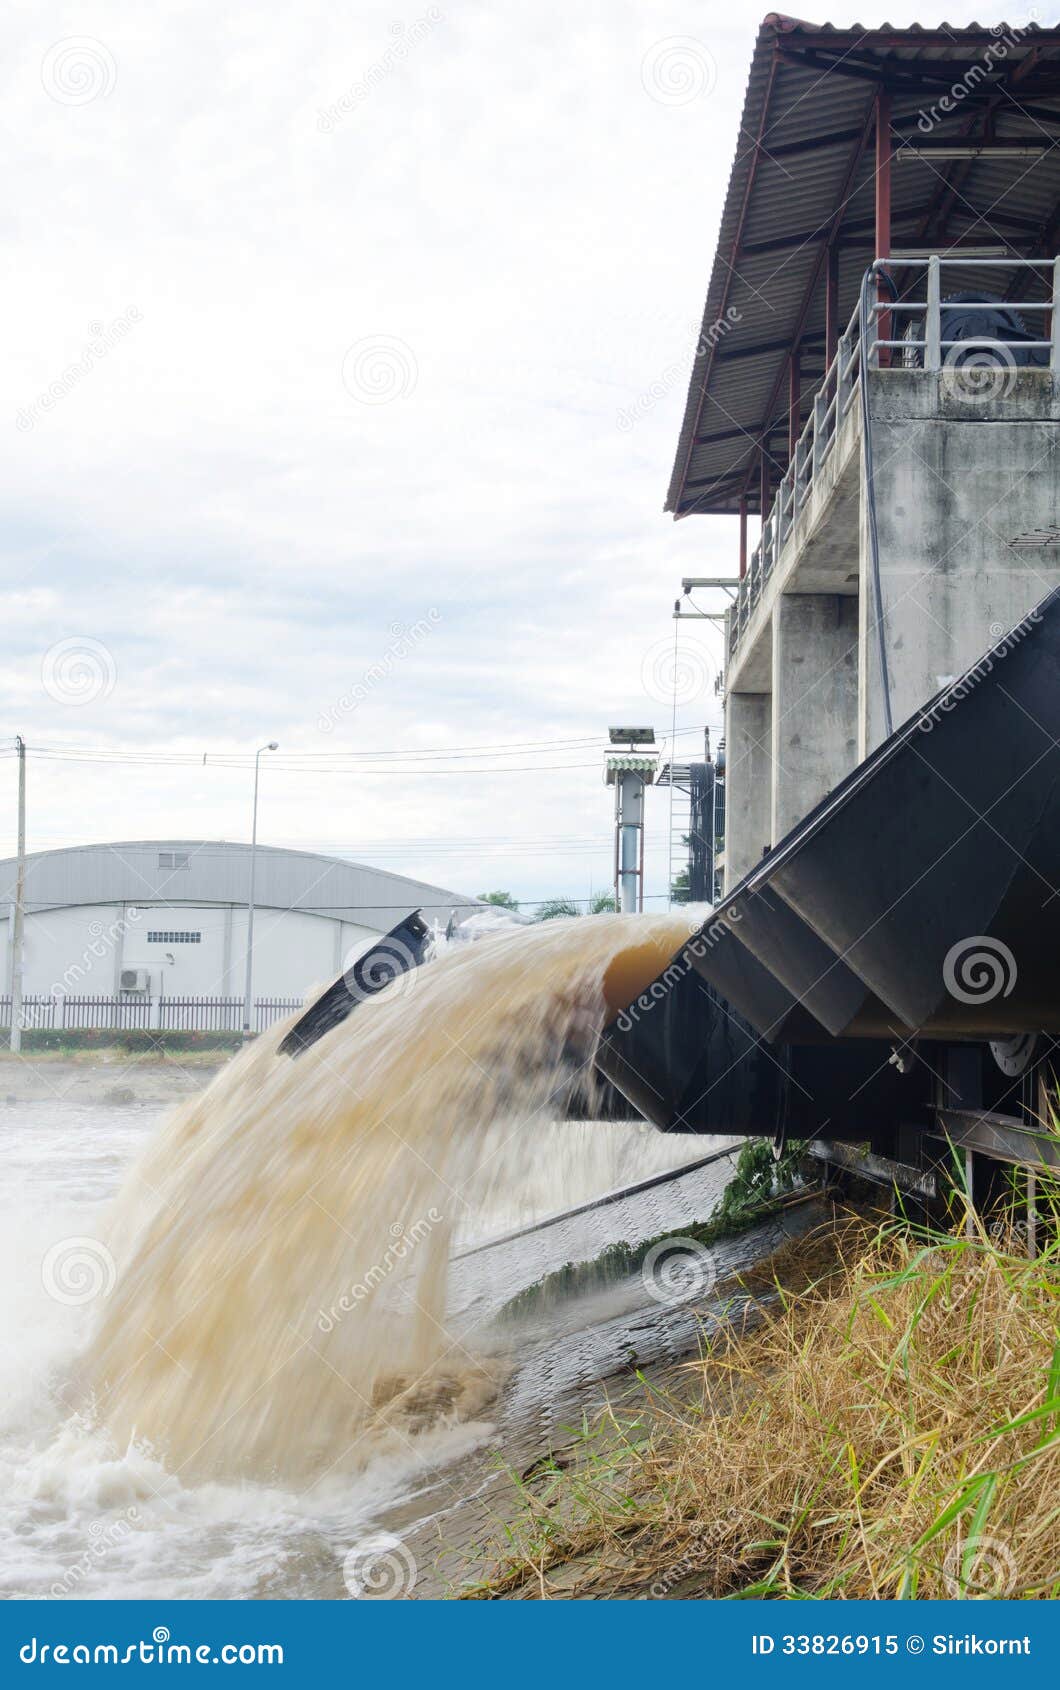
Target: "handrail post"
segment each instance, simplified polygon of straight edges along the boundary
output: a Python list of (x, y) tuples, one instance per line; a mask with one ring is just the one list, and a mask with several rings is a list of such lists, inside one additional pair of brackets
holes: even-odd
[(827, 410), (826, 396), (827, 390), (827, 377), (826, 382), (814, 400), (813, 422), (812, 479), (816, 480), (820, 470), (826, 448)]
[(927, 293), (925, 328), (924, 367), (926, 371), (938, 371), (941, 366), (941, 314), (940, 263), (938, 254), (931, 254), (928, 260)]
[(806, 455), (806, 436), (802, 435), (796, 445), (793, 468), (792, 529), (794, 525), (798, 507), (798, 497), (805, 469)]
[(849, 367), (852, 351), (849, 329), (840, 337), (837, 354), (836, 413), (836, 429), (840, 427), (844, 417), (849, 389)]
[(1050, 338), (1051, 342), (1050, 366), (1054, 375), (1060, 368), (1060, 254), (1053, 259), (1051, 330)]

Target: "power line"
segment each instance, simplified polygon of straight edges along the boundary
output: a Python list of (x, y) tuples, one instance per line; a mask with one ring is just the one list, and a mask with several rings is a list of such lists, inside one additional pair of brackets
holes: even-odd
[[(361, 778), (384, 776), (408, 777), (479, 775), (577, 771), (598, 769), (599, 763), (511, 764), (469, 768), (425, 768), (416, 766), (383, 768), (352, 765), (311, 766), (290, 761), (283, 765), (277, 757), (272, 763), (278, 772), (324, 775), (357, 773)], [(42, 760), (76, 764), (122, 765), (144, 767), (186, 767), (202, 766), (200, 759), (190, 763), (163, 758), (135, 758), (51, 753), (31, 746), (27, 749)], [(207, 767), (212, 769), (243, 770), (252, 768), (252, 763), (218, 758), (211, 759)]]
[[(593, 749), (606, 750), (609, 742), (596, 735), (571, 738), (517, 742), (497, 742), (474, 746), (428, 747), (391, 750), (342, 750), (279, 752), (272, 759), (273, 767), (320, 764), (325, 772), (334, 765), (345, 763), (447, 761), (487, 757), (507, 751), (536, 756), (564, 746), (571, 751)], [(157, 751), (128, 748), (42, 742), (28, 747), (34, 754), (59, 760), (83, 760), (208, 767), (252, 767), (254, 754), (237, 751)], [(703, 725), (677, 730), (677, 737), (702, 734)], [(0, 750), (2, 755), (14, 755), (13, 746)], [(575, 768), (594, 765), (568, 764)]]

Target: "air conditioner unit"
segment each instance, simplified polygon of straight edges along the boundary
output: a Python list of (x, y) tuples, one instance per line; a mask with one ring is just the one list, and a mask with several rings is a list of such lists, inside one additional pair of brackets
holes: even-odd
[(121, 969), (120, 982), (120, 988), (122, 992), (137, 993), (147, 993), (150, 989), (150, 975), (149, 970), (142, 968)]

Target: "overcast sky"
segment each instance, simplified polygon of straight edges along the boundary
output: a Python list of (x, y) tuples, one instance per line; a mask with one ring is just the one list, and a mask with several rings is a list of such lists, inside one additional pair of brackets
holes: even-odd
[[(609, 884), (611, 798), (602, 787), (600, 739), (610, 721), (635, 720), (670, 733), (671, 609), (681, 575), (735, 569), (735, 523), (714, 517), (676, 523), (661, 514), (760, 11), (670, 0), (442, 4), (70, 6), (45, 3), (7, 7), (3, 232), (9, 447), (0, 457), (4, 547), (3, 736), (131, 758), (68, 762), (30, 750), (30, 847), (132, 837), (248, 837), (252, 777), (229, 761), (275, 737), (282, 749), (263, 769), (260, 838), (353, 855), (468, 892), (506, 886), (528, 901)], [(681, 623), (679, 726), (686, 755), (720, 714), (712, 685), (721, 645), (712, 623)], [(649, 896), (664, 894), (668, 804), (661, 791), (649, 802)], [(443, 763), (353, 762), (339, 754), (518, 746)], [(14, 848), (14, 764), (0, 763), (4, 849)], [(832, 22), (882, 22), (886, 8), (828, 6)], [(970, 22), (975, 9), (946, 5), (950, 21)]]

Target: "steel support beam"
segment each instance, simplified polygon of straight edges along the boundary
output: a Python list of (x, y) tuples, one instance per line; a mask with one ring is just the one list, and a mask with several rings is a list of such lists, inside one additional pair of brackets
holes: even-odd
[[(875, 256), (877, 260), (889, 258), (891, 250), (891, 179), (893, 148), (890, 129), (891, 113), (891, 97), (888, 90), (880, 88), (875, 101)], [(882, 311), (877, 318), (877, 337), (883, 341), (891, 337), (890, 314)], [(879, 362), (885, 366), (891, 363), (889, 349), (881, 349)], [(881, 302), (886, 297), (881, 286), (878, 296)]]
[[(862, 129), (848, 160), (836, 207), (827, 230), (825, 240), (819, 248), (803, 297), (795, 326), (789, 343), (792, 347), (802, 341), (806, 324), (816, 293), (827, 247), (838, 233), (871, 132), (874, 115), (874, 102), (870, 100), (866, 106)], [(786, 372), (786, 364), (782, 364), (764, 409), (765, 415), (772, 415), (776, 407)], [(748, 491), (754, 469), (753, 458), (748, 466), (743, 490)], [(762, 506), (763, 517), (767, 514), (768, 506)]]
[[(782, 337), (770, 341), (760, 342), (747, 346), (736, 346), (719, 355), (718, 361), (727, 363), (785, 350), (795, 344), (790, 337)], [(823, 348), (823, 337), (817, 334), (801, 342), (803, 349), (812, 351)], [(785, 361), (785, 373), (788, 367)]]
[(940, 1109), (936, 1113), (939, 1135), (958, 1147), (1010, 1164), (1054, 1172), (1060, 1168), (1060, 1145), (1050, 1134), (1034, 1132), (1018, 1118), (988, 1111)]
[(937, 1196), (937, 1179), (932, 1171), (918, 1168), (874, 1153), (856, 1145), (828, 1140), (811, 1140), (807, 1151), (814, 1159), (840, 1167), (845, 1171), (874, 1183), (898, 1189), (911, 1195), (930, 1200)]
[(826, 267), (825, 310), (825, 344), (824, 359), (826, 372), (830, 367), (836, 355), (840, 330), (839, 321), (839, 279), (838, 246), (833, 243), (827, 248)]
[(801, 406), (800, 359), (798, 345), (793, 350), (788, 362), (788, 458), (793, 458), (800, 432)]

